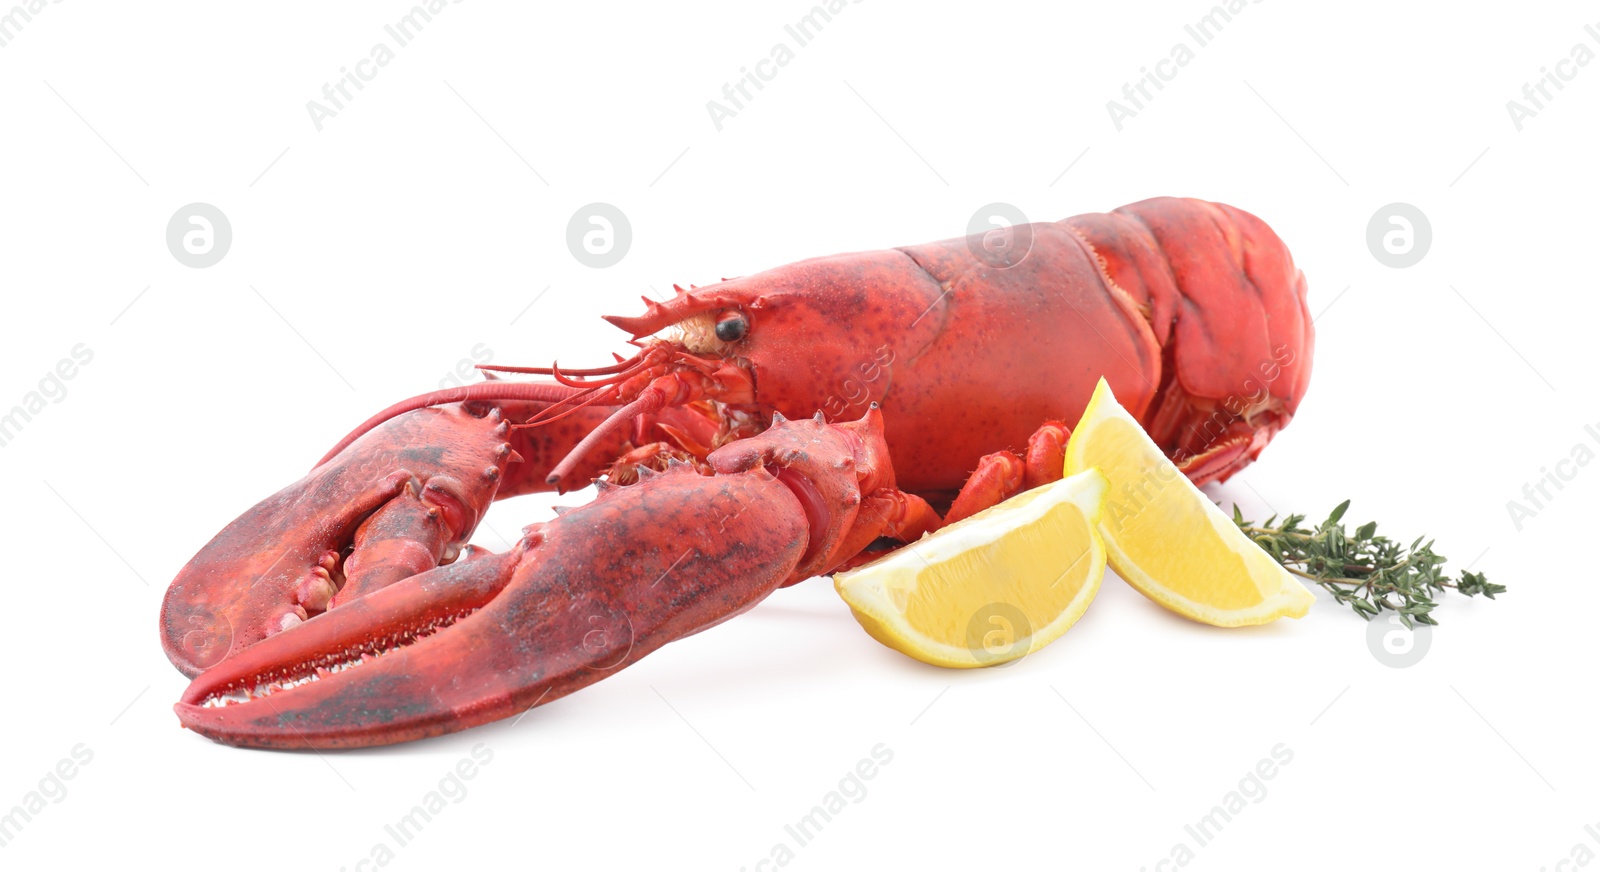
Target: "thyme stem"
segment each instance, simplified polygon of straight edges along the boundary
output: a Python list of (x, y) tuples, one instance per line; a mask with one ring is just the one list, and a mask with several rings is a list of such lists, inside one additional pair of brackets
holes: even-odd
[(1317, 528), (1303, 528), (1304, 515), (1289, 515), (1279, 524), (1275, 515), (1260, 525), (1245, 521), (1236, 505), (1232, 519), (1247, 536), (1293, 574), (1321, 586), (1367, 621), (1387, 609), (1396, 612), (1404, 625), (1411, 628), (1414, 623), (1437, 624), (1431, 613), (1438, 604), (1435, 598), (1449, 588), (1469, 597), (1481, 594), (1492, 599), (1507, 588), (1488, 582), (1483, 574), (1464, 571), (1455, 579), (1441, 570), (1447, 559), (1433, 551), (1434, 542), (1420, 537), (1407, 547), (1376, 533), (1377, 523), (1370, 522), (1349, 533), (1340, 522), (1350, 503), (1346, 499)]

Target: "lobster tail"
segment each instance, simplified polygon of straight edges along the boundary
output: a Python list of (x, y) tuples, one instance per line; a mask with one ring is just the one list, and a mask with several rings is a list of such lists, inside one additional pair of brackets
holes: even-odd
[(1139, 303), (1163, 352), (1163, 367), (1155, 398), (1142, 420), (1151, 435), (1196, 483), (1225, 479), (1254, 459), (1269, 440), (1291, 420), (1309, 384), (1314, 337), (1304, 278), (1280, 238), (1260, 219), (1234, 207), (1192, 199), (1158, 198), (1125, 206), (1108, 214), (1081, 215), (1064, 221), (1094, 248), (1108, 280)]

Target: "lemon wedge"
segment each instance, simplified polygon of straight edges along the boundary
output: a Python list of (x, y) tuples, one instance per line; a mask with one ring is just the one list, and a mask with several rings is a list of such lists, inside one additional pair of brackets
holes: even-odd
[(1263, 624), (1284, 616), (1296, 618), (1305, 615), (1315, 597), (1302, 583), (1239, 530), (1232, 520), (1182, 474), (1149, 437), (1141, 426), (1116, 400), (1103, 378), (1068, 442), (1065, 473), (1097, 467), (1111, 483), (1098, 525), (1113, 570), (1147, 597), (1192, 620), (1223, 627)]
[(1104, 575), (1106, 552), (1096, 527), (1108, 481), (1093, 469), (1026, 492), (938, 531), (869, 564), (834, 576), (835, 588), (868, 633), (887, 646), (919, 660), (939, 666), (963, 668), (995, 665), (1024, 657), (1059, 637), (1080, 618), (1098, 591)]

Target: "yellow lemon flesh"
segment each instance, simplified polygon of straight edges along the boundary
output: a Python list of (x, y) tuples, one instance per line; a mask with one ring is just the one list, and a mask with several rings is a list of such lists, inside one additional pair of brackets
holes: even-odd
[(1108, 482), (1097, 470), (1088, 471), (1036, 488), (945, 528), (861, 568), (835, 575), (835, 587), (862, 626), (878, 641), (913, 658), (939, 666), (963, 668), (995, 665), (1030, 654), (1062, 635), (1081, 616), (1100, 588), (1107, 556), (1096, 526)]
[(1301, 618), (1315, 598), (1303, 584), (1241, 532), (1229, 518), (1179, 471), (1120, 404), (1102, 379), (1067, 445), (1065, 472), (1070, 475), (1081, 469), (1098, 468), (1109, 479), (1110, 487), (1099, 523), (1110, 564), (1120, 576), (1150, 599), (1190, 619), (1223, 627), (1262, 624), (1284, 616)]

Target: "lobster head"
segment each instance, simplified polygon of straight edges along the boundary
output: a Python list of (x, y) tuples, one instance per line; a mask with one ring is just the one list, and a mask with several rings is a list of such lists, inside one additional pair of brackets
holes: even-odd
[(734, 363), (749, 384), (712, 384), (707, 393), (715, 400), (749, 386), (747, 403), (796, 418), (807, 417), (820, 408), (831, 421), (857, 419), (870, 403), (885, 399), (894, 364), (914, 357), (933, 339), (940, 319), (934, 310), (944, 293), (938, 283), (904, 251), (889, 250), (811, 259), (777, 269), (688, 290), (677, 288), (676, 297), (663, 303), (645, 298), (646, 312), (638, 317), (606, 316), (606, 320), (639, 339), (647, 336), (695, 358)]

